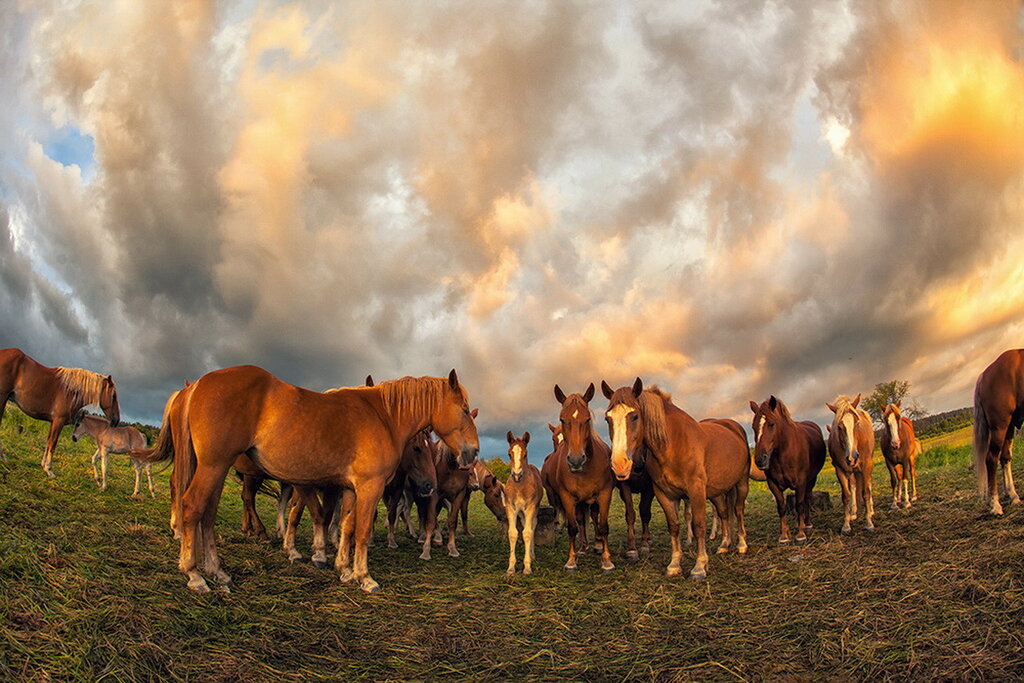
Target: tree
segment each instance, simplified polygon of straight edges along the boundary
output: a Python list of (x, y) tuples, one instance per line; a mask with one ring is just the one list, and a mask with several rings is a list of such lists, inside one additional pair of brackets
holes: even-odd
[(910, 382), (906, 380), (892, 380), (887, 382), (876, 384), (873, 392), (866, 398), (861, 401), (860, 407), (867, 411), (877, 423), (881, 424), (886, 406), (891, 403), (903, 402), (901, 409), (902, 414), (911, 419), (917, 419), (928, 415), (927, 411), (914, 399), (906, 400), (911, 386)]

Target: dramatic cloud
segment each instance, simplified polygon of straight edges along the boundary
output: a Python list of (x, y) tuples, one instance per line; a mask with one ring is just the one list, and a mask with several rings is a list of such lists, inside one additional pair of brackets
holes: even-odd
[(0, 10), (0, 84), (9, 95), (0, 123), (0, 346), (17, 345), (47, 364), (81, 364), (116, 375), (126, 416), (156, 420), (168, 392), (211, 369), (241, 363), (260, 364), (284, 379), (316, 389), (394, 376), (461, 372), (488, 434), (540, 427), (555, 416), (552, 384), (577, 392), (592, 381), (661, 383), (694, 415), (745, 416), (746, 401), (776, 392), (803, 416), (825, 418), (824, 401), (893, 378), (909, 378), (920, 401), (932, 411), (967, 405), (976, 374), (1024, 331), (1024, 231), (1024, 79), (1021, 7), (1016, 2), (770, 3), (459, 2), (149, 3), (124, 1), (5, 3)]

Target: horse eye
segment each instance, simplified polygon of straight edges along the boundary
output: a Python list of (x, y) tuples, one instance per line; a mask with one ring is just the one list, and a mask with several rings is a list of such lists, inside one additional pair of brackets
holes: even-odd
[(637, 421), (639, 419), (639, 415), (638, 415), (635, 414), (630, 416), (630, 420), (633, 422)]

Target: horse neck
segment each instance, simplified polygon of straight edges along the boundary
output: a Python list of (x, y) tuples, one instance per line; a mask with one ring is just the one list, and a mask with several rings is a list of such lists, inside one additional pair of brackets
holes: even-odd
[[(441, 382), (445, 380), (431, 378), (402, 379), (380, 384), (374, 387), (359, 391), (374, 391), (381, 401), (383, 413), (387, 416), (392, 431), (398, 444), (402, 447), (416, 433), (430, 426), (431, 419), (438, 406), (440, 392), (435, 393), (426, 380)], [(414, 381), (422, 383), (422, 388), (413, 388)]]
[(664, 444), (655, 444), (645, 433), (645, 438), (641, 448), (646, 448), (648, 453), (658, 460), (663, 460), (671, 449), (673, 444), (673, 431), (682, 432), (683, 439), (692, 438), (698, 438), (702, 435), (699, 423), (691, 416), (672, 402), (659, 397), (663, 404), (664, 426)]

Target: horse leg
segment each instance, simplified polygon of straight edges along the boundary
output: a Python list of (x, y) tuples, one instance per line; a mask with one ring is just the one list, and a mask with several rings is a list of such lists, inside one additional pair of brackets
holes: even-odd
[(439, 504), (439, 497), (436, 491), (429, 496), (429, 497), (420, 510), (421, 526), (421, 531), (423, 535), (422, 543), (423, 543), (420, 559), (428, 561), (431, 560), (431, 551)]
[[(731, 544), (731, 531), (729, 523), (729, 507), (726, 494), (712, 498), (711, 500), (715, 513), (715, 519), (721, 520), (721, 542), (716, 554), (723, 554), (727, 553)], [(710, 539), (713, 540), (714, 536)]]
[[(196, 536), (201, 533), (199, 528), (215, 492), (223, 487), (223, 476), (226, 472), (214, 467), (199, 464), (190, 483), (185, 491), (180, 492), (180, 510), (179, 529), (181, 536), (179, 559), (179, 570), (188, 578), (188, 588), (201, 593), (209, 592), (209, 587), (197, 568), (196, 555)], [(214, 516), (217, 508), (213, 508)]]
[(653, 489), (645, 488), (640, 495), (640, 503), (639, 505), (642, 528), (640, 552), (645, 554), (649, 552), (651, 547), (650, 526), (652, 515), (652, 504), (654, 497)]
[(470, 497), (471, 499), (471, 492), (467, 492), (463, 500), (461, 507), (461, 516), (464, 535), (468, 537), (474, 537), (469, 527), (469, 516), (468, 516)]
[[(917, 454), (913, 451), (910, 460), (911, 477), (912, 487), (912, 492), (911, 501), (918, 501), (918, 496), (916, 486), (916, 460)], [(919, 444), (915, 444), (915, 450), (919, 448)]]
[(393, 549), (398, 548), (394, 531), (396, 522), (399, 515), (399, 506), (401, 494), (396, 495), (386, 496), (385, 501), (387, 513), (387, 546)]
[[(439, 523), (437, 523), (435, 517), (435, 523), (432, 541), (433, 545), (440, 547), (442, 544), (442, 534)], [(436, 512), (439, 514), (443, 508), (447, 513), (450, 514), (451, 510), (451, 501), (447, 500), (441, 500)], [(446, 514), (446, 522), (448, 521)]]
[(851, 532), (851, 522), (854, 518), (851, 508), (852, 500), (854, 496), (851, 490), (850, 475), (837, 467), (835, 470), (836, 475), (841, 487), (844, 516), (841, 533), (848, 536)]
[(101, 447), (101, 468), (102, 478), (101, 491), (105, 491), (107, 487), (107, 463), (108, 449), (105, 447)]
[(338, 504), (340, 499), (341, 489), (336, 486), (328, 486), (323, 491), (323, 516), (321, 534), (324, 539), (324, 560), (321, 568), (327, 568), (328, 564), (326, 560), (326, 545), (330, 538), (330, 530), (336, 521)]
[[(524, 547), (524, 563), (523, 574), (528, 575), (532, 573), (532, 562), (535, 556), (534, 536), (537, 524), (538, 508), (538, 504), (529, 504), (524, 513), (523, 531)], [(510, 526), (515, 526), (510, 520)]]
[(152, 463), (145, 463), (144, 466), (147, 478), (148, 488), (152, 499), (156, 497), (155, 489), (153, 485), (152, 474)]
[[(365, 593), (374, 593), (380, 590), (379, 584), (370, 576), (368, 569), (367, 547), (373, 531), (372, 524), (374, 511), (383, 492), (384, 481), (369, 481), (363, 484), (363, 488), (356, 493), (354, 514), (355, 534), (355, 541), (353, 571), (353, 579)], [(453, 512), (458, 513), (457, 509), (453, 508)]]
[(576, 503), (568, 492), (563, 491), (560, 495), (562, 508), (564, 509), (567, 525), (567, 532), (569, 541), (568, 558), (564, 567), (566, 571), (575, 571), (577, 568), (577, 551), (576, 540), (579, 529), (579, 522), (582, 517), (579, 513), (578, 507)]
[(458, 526), (459, 516), (466, 493), (464, 488), (451, 503), (449, 511), (447, 523), (448, 538), (447, 547), (449, 557), (459, 557), (460, 554), (456, 546), (456, 535)]
[(990, 502), (990, 513), (999, 517), (1004, 513), (999, 500), (998, 489), (996, 481), (996, 470), (1004, 443), (1007, 428), (993, 429), (990, 433), (986, 462), (987, 486), (987, 491)]
[(706, 492), (698, 486), (696, 491), (687, 492), (691, 500), (692, 527), (697, 546), (697, 557), (695, 563), (690, 572), (690, 578), (696, 580), (702, 580), (706, 578), (706, 570), (708, 559), (706, 548)]
[(776, 501), (780, 524), (780, 535), (778, 541), (779, 544), (787, 544), (791, 542), (790, 533), (787, 518), (787, 513), (785, 495), (785, 491), (770, 478), (766, 478), (766, 482)]
[(594, 531), (594, 537), (592, 545), (592, 550), (595, 552), (600, 552), (602, 548), (600, 539), (597, 533), (597, 529), (599, 524), (599, 503), (594, 503), (590, 505), (591, 520)]
[(131, 461), (134, 472), (134, 487), (131, 496), (132, 499), (138, 499), (141, 486), (141, 474), (142, 464), (133, 459)]
[(668, 531), (671, 543), (671, 557), (670, 562), (666, 569), (666, 576), (673, 577), (681, 574), (681, 565), (682, 551), (679, 533), (679, 500), (674, 500), (655, 486), (654, 493), (665, 514)]
[(886, 460), (886, 465), (890, 475), (890, 480), (892, 491), (892, 502), (891, 509), (895, 510), (899, 508), (899, 502), (900, 498), (899, 493), (899, 489), (901, 478), (898, 472), (898, 464), (893, 464)]
[(53, 455), (62, 429), (66, 425), (66, 420), (62, 417), (56, 417), (52, 420), (50, 430), (47, 438), (46, 447), (41, 465), (44, 472), (48, 478), (56, 478), (51, 468)]
[[(795, 541), (798, 545), (807, 542), (806, 529), (806, 522), (810, 505), (811, 494), (813, 490), (811, 486), (805, 484), (796, 490), (796, 502), (798, 529)], [(851, 496), (851, 501), (855, 506), (855, 496)], [(851, 519), (856, 519), (856, 511), (854, 508), (854, 513)]]
[[(507, 537), (509, 545), (509, 555), (506, 573), (513, 576), (516, 572), (516, 545), (518, 541), (519, 532), (517, 527), (519, 512), (510, 505), (506, 505), (506, 515), (508, 520), (507, 531)], [(529, 555), (527, 549), (524, 561), (524, 568), (529, 566)], [(525, 524), (524, 527), (524, 545), (526, 544), (525, 537)]]
[(302, 561), (303, 557), (297, 550), (295, 546), (295, 537), (305, 506), (301, 492), (301, 488), (296, 486), (291, 497), (291, 503), (284, 537), (283, 546), (288, 558), (292, 562)]
[(1017, 504), (1021, 502), (1020, 498), (1015, 489), (1012, 473), (1012, 448), (1013, 430), (1012, 425), (1007, 431), (1000, 457), (1000, 461), (1002, 465), (1004, 484), (1004, 488), (1009, 498), (1009, 504)]
[(875, 528), (873, 523), (874, 509), (871, 470), (861, 470), (861, 483), (863, 495), (865, 512), (865, 529), (872, 532)]
[[(10, 391), (3, 394), (3, 399), (0, 403), (0, 423), (1, 425), (4, 416), (7, 403), (10, 397)], [(1, 443), (0, 445), (0, 459), (4, 462), (9, 462)]]
[(746, 538), (745, 519), (745, 503), (749, 490), (749, 477), (745, 477), (736, 485), (733, 505), (733, 509), (736, 521), (738, 538), (737, 547), (738, 554), (746, 554), (748, 547)]
[(355, 492), (351, 489), (344, 489), (341, 493), (341, 518), (339, 526), (339, 535), (338, 548), (335, 563), (335, 568), (339, 575), (339, 579), (343, 582), (348, 582), (353, 579), (352, 550), (355, 525)]
[(321, 504), (317, 489), (313, 487), (305, 488), (303, 497), (307, 508), (309, 509), (313, 527), (312, 555), (311, 560), (314, 565), (319, 568), (328, 568), (326, 557), (326, 528), (327, 518), (325, 512), (326, 506)]
[(291, 485), (281, 482), (280, 487), (277, 508), (277, 512), (275, 524), (275, 530), (277, 538), (284, 539), (287, 531), (287, 519), (290, 509), (290, 505), (293, 489)]
[[(223, 485), (213, 488), (201, 520), (202, 532), (205, 554), (204, 569), (206, 574), (210, 576), (216, 581), (227, 588), (231, 582), (230, 576), (222, 569), (221, 560), (216, 547), (216, 537), (213, 529), (220, 500), (223, 489)], [(222, 474), (227, 474), (227, 468)], [(223, 484), (223, 476), (220, 483)]]
[(589, 543), (587, 535), (586, 504), (579, 503), (573, 507), (580, 539), (577, 550), (578, 554), (586, 554), (589, 549)]
[(631, 488), (627, 482), (621, 482), (618, 487), (620, 496), (625, 508), (625, 516), (627, 531), (627, 550), (625, 554), (628, 559), (639, 559), (639, 554), (636, 546), (635, 527), (636, 513), (633, 505)]
[(609, 539), (609, 512), (612, 493), (612, 488), (610, 487), (600, 495), (596, 504), (597, 510), (597, 518), (595, 521), (595, 537), (602, 543), (601, 567), (604, 572), (610, 572), (615, 568), (611, 558)]
[[(693, 542), (693, 533), (691, 524), (692, 518), (692, 514), (691, 505), (689, 499), (684, 499), (683, 504), (683, 517), (686, 529), (686, 543), (689, 547)], [(678, 506), (677, 504), (676, 513), (678, 517)]]
[(98, 446), (91, 459), (91, 465), (96, 485), (99, 487), (101, 483), (99, 470), (97, 464), (100, 458), (101, 454), (101, 448)]

